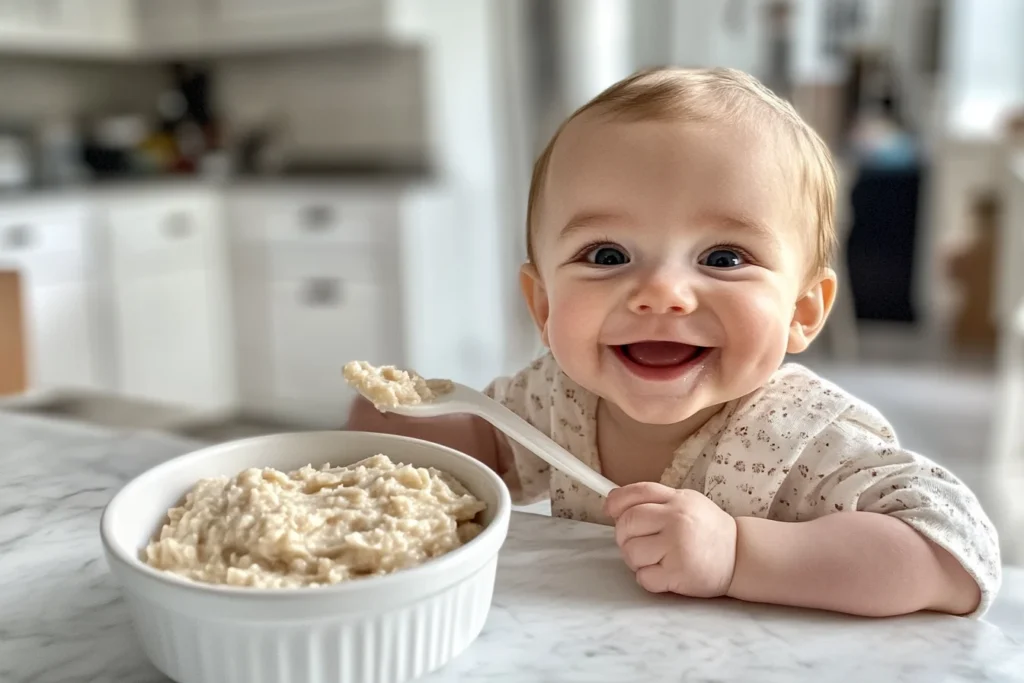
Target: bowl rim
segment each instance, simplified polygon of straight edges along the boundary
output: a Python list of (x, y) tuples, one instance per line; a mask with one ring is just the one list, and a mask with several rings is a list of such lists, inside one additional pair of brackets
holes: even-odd
[[(477, 552), (481, 545), (505, 535), (511, 514), (511, 497), (507, 486), (500, 476), (485, 464), (460, 451), (422, 439), (383, 433), (348, 430), (321, 430), (288, 432), (256, 436), (207, 446), (169, 459), (141, 472), (122, 485), (104, 507), (99, 524), (102, 545), (109, 555), (140, 578), (195, 595), (216, 596), (272, 602), (297, 599), (346, 595), (369, 589), (380, 591), (392, 586), (400, 586), (429, 579), (438, 580), (446, 575), (454, 577), (452, 583), (458, 582), (463, 572), (456, 571), (463, 563), (465, 558)], [(498, 504), (492, 519), (477, 537), (456, 549), (422, 564), (381, 576), (372, 576), (321, 586), (304, 586), (293, 588), (261, 588), (205, 583), (185, 578), (171, 572), (151, 567), (113, 539), (112, 524), (119, 502), (124, 500), (124, 492), (146, 480), (157, 478), (165, 471), (185, 466), (191, 461), (205, 458), (216, 452), (243, 448), (255, 442), (299, 436), (330, 436), (344, 438), (349, 434), (359, 434), (387, 441), (423, 444), (470, 464), (483, 471), (498, 493)], [(491, 553), (479, 559), (484, 562), (491, 557)]]

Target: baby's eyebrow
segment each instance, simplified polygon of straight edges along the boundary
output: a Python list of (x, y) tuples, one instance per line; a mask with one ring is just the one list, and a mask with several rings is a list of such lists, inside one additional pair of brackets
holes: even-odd
[(621, 225), (632, 221), (627, 215), (613, 212), (601, 211), (583, 211), (573, 215), (562, 228), (560, 232), (560, 237), (564, 237), (582, 229), (599, 227), (603, 225), (614, 224)]
[(761, 220), (748, 216), (725, 214), (710, 214), (701, 218), (703, 224), (740, 232), (747, 232), (772, 242), (777, 242), (779, 238), (777, 231)]
[[(700, 217), (696, 222), (700, 224), (744, 232), (751, 232), (761, 237), (775, 241), (778, 237), (775, 230), (759, 219), (743, 215), (714, 213)], [(609, 211), (582, 211), (573, 215), (565, 224), (558, 235), (563, 238), (583, 229), (596, 228), (609, 224), (621, 226), (633, 222), (628, 215)]]

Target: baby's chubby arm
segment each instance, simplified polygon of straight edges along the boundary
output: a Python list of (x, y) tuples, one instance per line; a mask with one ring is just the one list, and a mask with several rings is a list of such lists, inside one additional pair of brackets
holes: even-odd
[(412, 418), (390, 413), (380, 413), (371, 402), (360, 396), (354, 400), (344, 429), (348, 430), (391, 434), (416, 438), (449, 447), (471, 456), (502, 475), (510, 456), (504, 452), (509, 450), (507, 439), (499, 438), (495, 429), (486, 421), (471, 415), (452, 415), (429, 418)]
[[(617, 535), (630, 566), (656, 563), (662, 570), (647, 569), (638, 579), (657, 577), (655, 588), (681, 589), (690, 596), (694, 584), (716, 595), (727, 595), (746, 600), (824, 609), (868, 616), (892, 616), (922, 610), (979, 615), (989, 606), (1002, 581), (997, 532), (972, 491), (943, 467), (899, 446), (882, 417), (855, 404), (787, 457), (787, 467), (752, 459), (770, 457), (781, 463), (776, 453), (747, 452), (743, 469), (725, 461), (710, 465), (707, 476), (719, 490), (743, 495), (716, 495), (716, 504), (700, 492), (671, 492), (651, 484), (635, 485), (612, 492), (608, 500), (609, 513), (616, 521)], [(717, 529), (713, 537), (728, 537), (732, 544), (709, 543), (702, 530)], [(660, 542), (632, 540), (655, 529)], [(767, 510), (750, 505), (763, 499), (772, 501)], [(710, 573), (710, 581), (695, 581), (695, 573)], [(686, 581), (674, 575), (690, 572)]]
[(674, 489), (646, 481), (616, 489), (607, 497), (606, 510), (615, 521), (617, 541), (626, 562), (642, 586), (652, 592), (674, 592), (693, 597), (727, 596), (748, 601), (828, 610), (864, 616), (893, 616), (927, 609), (962, 615), (976, 610), (981, 598), (980, 587), (956, 559), (897, 518), (870, 512), (841, 512), (802, 522), (780, 521), (751, 517), (732, 517), (698, 491)]
[(890, 616), (928, 610), (961, 615), (974, 612), (981, 598), (980, 587), (955, 558), (897, 518), (872, 512), (843, 512), (827, 515), (808, 522), (783, 522), (751, 517), (737, 518), (735, 570), (726, 595), (747, 601), (809, 607), (872, 617)]
[(973, 492), (951, 473), (924, 457), (899, 446), (885, 422), (874, 412), (855, 406), (810, 441), (791, 470), (766, 519), (740, 518), (737, 523), (737, 571), (729, 593), (748, 600), (778, 602), (831, 609), (869, 616), (888, 616), (923, 610), (978, 616), (990, 605), (1001, 581), (999, 546), (996, 531)]

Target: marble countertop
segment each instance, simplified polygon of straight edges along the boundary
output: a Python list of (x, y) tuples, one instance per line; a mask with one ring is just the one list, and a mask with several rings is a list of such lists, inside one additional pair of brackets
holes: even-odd
[[(925, 614), (898, 619), (872, 620), (727, 601), (700, 601), (649, 595), (637, 586), (618, 557), (609, 528), (516, 513), (501, 558), (493, 607), (484, 633), (466, 653), (424, 683), (473, 680), (491, 683), (539, 681), (756, 681), (763, 683), (799, 681), (1024, 681), (1024, 571), (1008, 570), (1004, 590), (984, 622)], [(165, 680), (146, 660), (134, 637), (128, 613), (103, 559), (97, 529), (101, 509), (120, 485), (149, 466), (198, 446), (193, 442), (155, 433), (119, 432), (0, 412), (0, 669), (2, 683), (154, 683)]]

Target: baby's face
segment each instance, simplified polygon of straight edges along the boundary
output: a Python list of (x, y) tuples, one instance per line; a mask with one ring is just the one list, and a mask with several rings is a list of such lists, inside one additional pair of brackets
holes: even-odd
[(811, 261), (811, 236), (803, 214), (795, 209), (792, 173), (764, 138), (740, 126), (653, 121), (621, 122), (585, 114), (567, 127), (556, 144), (538, 212), (534, 238), (538, 275), (532, 307), (544, 338), (563, 370), (577, 383), (613, 403), (633, 419), (650, 424), (678, 423), (706, 408), (746, 395), (766, 382), (793, 346), (793, 324)]

